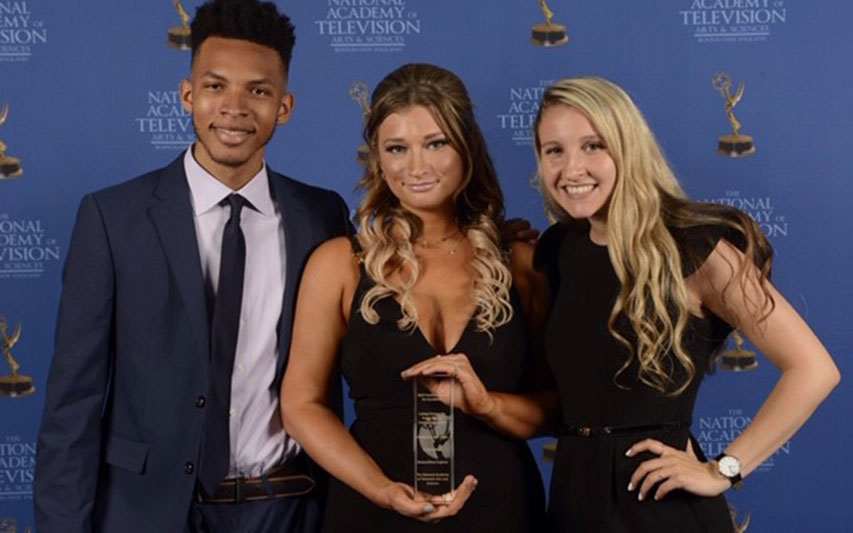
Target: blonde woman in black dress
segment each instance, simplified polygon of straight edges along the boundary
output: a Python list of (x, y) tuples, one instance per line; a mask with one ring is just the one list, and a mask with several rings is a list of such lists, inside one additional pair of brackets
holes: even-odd
[[(310, 258), (302, 277), (289, 362), (282, 387), (282, 410), (285, 428), (333, 478), (324, 517), (324, 531), (465, 532), (475, 531), (540, 532), (544, 515), (544, 491), (534, 459), (525, 442), (499, 433), (483, 422), (460, 411), (455, 418), (455, 468), (462, 482), (452, 498), (413, 494), (412, 386), (399, 375), (409, 366), (438, 355), (466, 359), (492, 389), (507, 393), (524, 391), (534, 379), (526, 315), (536, 315), (529, 289), (533, 273), (516, 271), (501, 248), (498, 231), (503, 218), (503, 202), (497, 179), (464, 85), (452, 72), (431, 65), (409, 64), (389, 74), (374, 90), (365, 135), (370, 155), (361, 187), (365, 194), (357, 213), (359, 232), (353, 239), (339, 238), (321, 245)], [(348, 432), (330, 407), (331, 381), (337, 367), (348, 382), (357, 418)], [(532, 245), (514, 244), (512, 257), (532, 257)]]
[[(546, 90), (535, 125), (535, 144), (541, 183), (549, 213), (557, 222), (539, 239), (534, 262), (549, 277), (553, 297), (544, 337), (546, 357), (559, 391), (562, 413), (547, 516), (552, 531), (661, 532), (730, 532), (734, 527), (722, 494), (761, 464), (801, 426), (841, 378), (831, 357), (803, 320), (768, 281), (772, 253), (764, 235), (747, 215), (728, 207), (688, 201), (639, 110), (623, 90), (600, 77), (566, 79)], [(690, 433), (691, 411), (704, 373), (735, 326), (782, 371), (778, 382), (749, 426), (720, 456), (708, 461)], [(468, 367), (457, 362), (459, 387), (478, 416), (522, 437), (527, 420), (541, 417), (540, 405), (532, 396), (498, 397), (488, 393)], [(410, 370), (413, 375), (447, 370), (454, 361), (432, 359)]]

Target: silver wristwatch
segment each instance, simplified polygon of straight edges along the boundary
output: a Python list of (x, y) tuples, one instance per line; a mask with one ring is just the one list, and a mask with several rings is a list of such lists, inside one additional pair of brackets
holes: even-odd
[(730, 481), (733, 488), (736, 489), (740, 489), (743, 485), (743, 481), (741, 471), (741, 461), (737, 458), (733, 456), (722, 453), (715, 458), (715, 459), (719, 473)]

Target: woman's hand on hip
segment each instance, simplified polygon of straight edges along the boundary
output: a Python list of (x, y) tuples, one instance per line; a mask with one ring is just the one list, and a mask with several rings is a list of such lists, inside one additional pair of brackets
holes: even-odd
[[(659, 456), (642, 462), (633, 473), (628, 487), (629, 491), (638, 490), (638, 498), (641, 502), (651, 496), (657, 501), (672, 491), (678, 489), (687, 491), (700, 496), (712, 497), (722, 493), (731, 486), (730, 481), (719, 473), (714, 462), (702, 462), (698, 460), (688, 440), (686, 451), (674, 448), (654, 439), (646, 439), (632, 445), (625, 454), (630, 457), (642, 452), (648, 452)], [(657, 485), (657, 489), (651, 494), (652, 489)]]

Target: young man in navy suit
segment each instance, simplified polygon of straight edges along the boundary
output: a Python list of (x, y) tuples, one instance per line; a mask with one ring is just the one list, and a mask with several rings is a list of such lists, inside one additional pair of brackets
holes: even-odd
[(289, 347), (296, 289), (307, 256), (322, 241), (349, 231), (348, 210), (338, 194), (297, 182), (270, 170), (264, 163), (264, 151), (277, 126), (289, 120), (295, 100), (287, 90), (288, 67), (294, 42), (293, 25), (273, 4), (249, 0), (215, 0), (200, 7), (192, 24), (193, 53), (191, 77), (180, 84), (183, 106), (191, 113), (198, 141), (171, 165), (83, 198), (66, 262), (55, 349), (38, 443), (34, 506), (40, 532), (314, 531), (319, 523), (317, 472), (281, 427), (278, 390)]

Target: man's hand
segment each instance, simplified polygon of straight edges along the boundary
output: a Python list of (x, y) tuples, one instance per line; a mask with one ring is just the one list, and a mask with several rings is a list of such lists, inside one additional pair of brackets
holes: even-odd
[(525, 241), (534, 245), (540, 233), (536, 228), (532, 227), (531, 223), (527, 220), (520, 218), (512, 218), (504, 221), (503, 225), (500, 229), (502, 242), (507, 245), (517, 241)]

